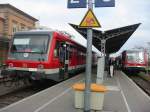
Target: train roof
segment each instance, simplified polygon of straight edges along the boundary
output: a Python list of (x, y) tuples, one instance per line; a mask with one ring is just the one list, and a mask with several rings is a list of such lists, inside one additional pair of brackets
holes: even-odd
[(20, 31), (15, 33), (14, 35), (28, 34), (49, 34), (51, 32), (55, 32), (52, 30), (30, 30), (28, 31)]
[(135, 49), (131, 50), (125, 50), (122, 52), (144, 52), (146, 50), (140, 49)]
[[(17, 32), (13, 35), (17, 35), (30, 34), (45, 34), (49, 35), (51, 32), (55, 32), (59, 34), (61, 34), (67, 38), (74, 43), (85, 48), (85, 49), (87, 48), (74, 40), (68, 37), (71, 35), (66, 34), (61, 31), (53, 30), (30, 30), (28, 31), (23, 31)], [(97, 52), (93, 51), (91, 52), (95, 53)]]
[(21, 31), (15, 33), (14, 35), (28, 34), (48, 34), (52, 32), (53, 32), (64, 35), (65, 36), (71, 37), (73, 35), (70, 35), (70, 34), (63, 31), (53, 30), (52, 29), (44, 30), (35, 29), (35, 30)]
[(27, 31), (20, 31), (15, 33), (14, 35), (18, 35), (29, 34), (48, 34), (48, 35), (52, 32), (54, 32), (60, 35), (62, 35), (69, 39), (73, 41), (77, 44), (82, 46), (84, 46), (74, 40), (70, 38), (71, 36), (71, 35), (65, 32), (56, 30), (29, 30)]

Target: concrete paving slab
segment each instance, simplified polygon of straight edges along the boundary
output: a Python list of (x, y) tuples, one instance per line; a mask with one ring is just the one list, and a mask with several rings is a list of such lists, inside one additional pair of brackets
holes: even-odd
[[(145, 93), (130, 79), (122, 72), (121, 71), (117, 71), (119, 72), (116, 74), (118, 74), (116, 78), (115, 76), (116, 82), (117, 80), (118, 85), (120, 85), (122, 92), (122, 94), (126, 103), (127, 109), (128, 107), (128, 112), (150, 112), (150, 97)], [(122, 75), (119, 75), (120, 74)]]
[[(83, 80), (83, 74), (63, 82), (62, 83), (47, 89), (39, 93), (22, 100), (5, 108), (0, 110), (0, 112), (83, 112), (83, 110), (81, 109), (75, 109), (74, 106), (74, 91), (71, 87), (73, 84), (79, 81)], [(109, 90), (105, 95), (104, 99), (104, 103), (103, 110), (99, 111), (92, 111), (95, 112), (150, 112), (150, 98), (143, 93), (134, 83), (125, 76), (122, 72), (116, 71), (116, 73), (113, 78), (108, 78), (110, 77), (105, 76), (104, 80), (104, 84)], [(95, 80), (93, 77), (93, 82)]]
[[(69, 91), (71, 88), (73, 84), (77, 82), (82, 80), (83, 79), (83, 75), (81, 74), (77, 76), (61, 83), (45, 90), (31, 96), (24, 99), (20, 101), (10, 105), (0, 110), (0, 112), (32, 112), (36, 111), (39, 107), (41, 107), (47, 103), (47, 102), (55, 100), (55, 98), (57, 98), (60, 94), (60, 96), (64, 94), (64, 93)], [(68, 89), (69, 87), (70, 89)]]

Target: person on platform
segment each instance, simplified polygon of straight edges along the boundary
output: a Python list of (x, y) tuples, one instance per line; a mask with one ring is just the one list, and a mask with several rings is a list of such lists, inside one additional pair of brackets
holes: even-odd
[(109, 64), (109, 71), (110, 77), (113, 77), (114, 73), (114, 60), (111, 58), (110, 57)]

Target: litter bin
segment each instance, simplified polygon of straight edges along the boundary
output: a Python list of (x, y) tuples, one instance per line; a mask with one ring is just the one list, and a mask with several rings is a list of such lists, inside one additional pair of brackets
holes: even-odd
[[(91, 95), (90, 99), (91, 97), (90, 102), (91, 100), (90, 105), (90, 109), (93, 110), (102, 110), (103, 106), (104, 97), (104, 93), (108, 90), (107, 89), (105, 86), (98, 84), (91, 84)], [(74, 97), (75, 101), (75, 108), (80, 108), (78, 109), (84, 108), (84, 94), (85, 84), (83, 83), (77, 83), (73, 85), (73, 89), (75, 90), (75, 97), (74, 95), (75, 99)]]

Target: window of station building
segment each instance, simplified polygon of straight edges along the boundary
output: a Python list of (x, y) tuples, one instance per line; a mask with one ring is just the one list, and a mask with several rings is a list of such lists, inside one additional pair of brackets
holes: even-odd
[(23, 24), (21, 24), (21, 31), (24, 31), (25, 29), (25, 25)]
[(12, 29), (12, 33), (14, 33), (18, 31), (17, 27), (18, 29), (17, 24), (16, 22), (15, 22), (13, 22)]
[(18, 31), (20, 31), (21, 27), (19, 23), (17, 21), (13, 20), (12, 21), (12, 34), (13, 34)]
[(23, 31), (28, 31), (30, 29), (27, 27), (25, 25)]
[(34, 28), (31, 27), (29, 27), (25, 29), (29, 30), (32, 30)]

